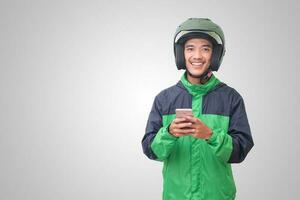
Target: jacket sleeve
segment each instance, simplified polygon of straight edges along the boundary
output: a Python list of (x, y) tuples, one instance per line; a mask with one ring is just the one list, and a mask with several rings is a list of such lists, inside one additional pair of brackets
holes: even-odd
[(159, 101), (159, 97), (158, 95), (155, 99), (149, 116), (146, 127), (146, 131), (144, 136), (142, 140), (142, 145), (144, 154), (149, 158), (155, 160), (163, 161), (164, 160), (168, 157), (174, 146), (178, 138), (172, 135), (168, 132), (168, 124), (167, 126), (163, 126), (162, 119), (162, 112), (161, 105)]
[(213, 130), (213, 135), (208, 139), (208, 143), (211, 147), (215, 153), (218, 158), (225, 162), (232, 163), (239, 163), (243, 161), (252, 147), (254, 146), (253, 140), (251, 134), (250, 127), (248, 121), (243, 99), (240, 95), (236, 92), (231, 104), (230, 113), (230, 119), (229, 124), (228, 133), (222, 130)]
[(232, 151), (232, 140), (231, 136), (227, 134), (228, 133), (221, 129), (213, 129), (213, 133), (212, 135), (207, 141), (209, 145), (219, 160), (220, 160), (227, 163), (228, 160)]
[(229, 135), (232, 137), (232, 141), (233, 149), (228, 162), (231, 163), (239, 163), (243, 161), (246, 157), (248, 153), (254, 145), (249, 124), (248, 121), (246, 112), (244, 102), (241, 96), (239, 94), (237, 99), (233, 102), (230, 117)]

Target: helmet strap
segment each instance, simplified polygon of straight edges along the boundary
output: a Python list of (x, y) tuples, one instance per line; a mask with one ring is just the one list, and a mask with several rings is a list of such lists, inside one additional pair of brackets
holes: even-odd
[[(200, 84), (205, 84), (210, 78), (213, 74), (210, 68), (208, 68), (200, 77), (196, 77), (200, 80)], [(189, 75), (193, 77), (191, 73), (190, 75), (190, 72), (186, 69), (186, 73), (188, 73)]]
[(212, 76), (212, 72), (210, 68), (209, 68), (201, 75), (200, 79), (200, 83), (203, 84), (205, 84), (210, 78)]

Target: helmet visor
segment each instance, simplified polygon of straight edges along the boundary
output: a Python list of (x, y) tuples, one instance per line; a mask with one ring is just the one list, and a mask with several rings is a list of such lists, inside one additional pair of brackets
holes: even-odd
[(223, 42), (220, 36), (214, 32), (210, 31), (206, 31), (196, 30), (197, 31), (193, 30), (189, 30), (191, 31), (180, 31), (176, 36), (174, 40), (174, 43), (177, 43), (179, 39), (183, 37), (187, 34), (192, 33), (203, 33), (208, 35), (212, 37), (217, 43), (218, 44), (223, 45)]

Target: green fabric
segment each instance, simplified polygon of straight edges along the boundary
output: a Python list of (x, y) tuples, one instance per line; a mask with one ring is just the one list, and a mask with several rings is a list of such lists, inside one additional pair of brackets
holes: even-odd
[(188, 81), (186, 77), (186, 73), (184, 73), (181, 78), (181, 81), (182, 83), (189, 92), (191, 94), (194, 96), (202, 96), (211, 90), (215, 88), (220, 82), (213, 74), (208, 81), (204, 84), (192, 84)]
[(235, 198), (236, 191), (231, 169), (231, 165), (227, 163), (232, 151), (232, 139), (228, 133), (229, 117), (225, 116), (209, 114), (202, 114), (202, 99), (205, 94), (216, 87), (221, 82), (213, 75), (205, 85), (194, 85), (188, 82), (185, 73), (180, 80), (192, 96), (192, 107), (194, 116), (198, 118), (213, 130), (213, 135), (207, 140), (195, 138), (191, 136), (177, 137), (172, 136), (168, 131), (168, 127), (175, 118), (175, 115), (163, 115), (163, 126), (158, 132), (151, 145), (152, 150), (160, 161), (164, 161), (163, 174), (164, 183), (163, 200), (183, 200), (187, 199), (196, 200), (231, 200)]

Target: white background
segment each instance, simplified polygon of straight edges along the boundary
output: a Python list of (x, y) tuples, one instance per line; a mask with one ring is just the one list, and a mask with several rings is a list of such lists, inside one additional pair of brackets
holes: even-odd
[(0, 138), (0, 200), (23, 200), (140, 199), (147, 200), (160, 199), (162, 190), (162, 163), (146, 159), (142, 152), (141, 141), (143, 136), (148, 115), (155, 95), (163, 89), (176, 83), (183, 72), (176, 69), (174, 59), (172, 42), (176, 27), (182, 22), (191, 17), (201, 17), (210, 18), (222, 27), (225, 33), (227, 51), (217, 77), (240, 92), (244, 98), (255, 145), (244, 162), (233, 166), (237, 189), (237, 199), (247, 200), (260, 199), (295, 199), (300, 195), (298, 187), (299, 179), (299, 105), (298, 75), (299, 71), (299, 3), (292, 1), (175, 1), (94, 1), (90, 0), (82, 1), (25, 1), (1, 0), (0, 5)]

